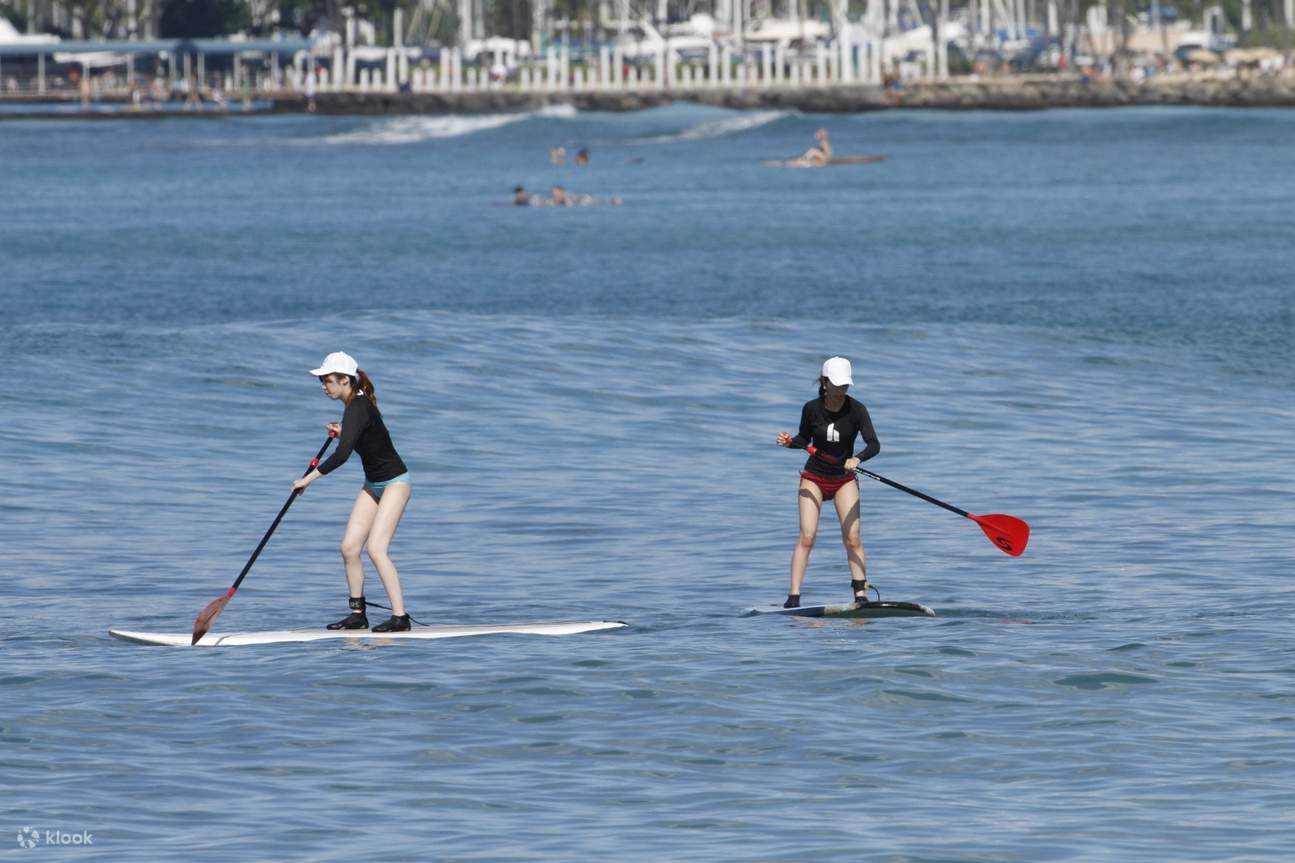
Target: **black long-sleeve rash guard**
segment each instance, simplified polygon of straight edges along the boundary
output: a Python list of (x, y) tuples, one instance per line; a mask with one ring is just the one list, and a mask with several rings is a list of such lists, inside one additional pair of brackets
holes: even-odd
[(854, 455), (862, 462), (870, 459), (880, 452), (880, 445), (874, 430), (866, 407), (855, 399), (848, 396), (839, 411), (827, 411), (823, 397), (809, 401), (803, 406), (798, 435), (792, 439), (791, 447), (804, 448), (811, 443), (821, 452), (838, 460), (834, 463), (817, 455), (811, 455), (803, 470), (828, 478), (847, 475), (842, 463), (851, 457), (856, 436), (862, 436), (866, 448)]
[(406, 472), (407, 468), (396, 451), (379, 411), (362, 395), (356, 395), (345, 408), (337, 448), (331, 456), (318, 466), (319, 473), (326, 475), (346, 462), (353, 450), (360, 455), (366, 480), (370, 482), (381, 482), (392, 479)]

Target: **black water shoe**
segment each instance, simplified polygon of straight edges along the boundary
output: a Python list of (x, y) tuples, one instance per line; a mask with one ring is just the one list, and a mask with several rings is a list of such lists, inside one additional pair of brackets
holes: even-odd
[(366, 599), (362, 596), (357, 598), (353, 597), (349, 599), (349, 606), (353, 612), (348, 617), (327, 625), (327, 630), (353, 630), (368, 629), (369, 625), (366, 614)]
[(376, 633), (397, 632), (409, 631), (411, 628), (410, 618), (408, 614), (402, 615), (393, 615), (386, 621), (372, 628), (371, 631)]
[(800, 608), (800, 594), (789, 594), (783, 606), (784, 609)]

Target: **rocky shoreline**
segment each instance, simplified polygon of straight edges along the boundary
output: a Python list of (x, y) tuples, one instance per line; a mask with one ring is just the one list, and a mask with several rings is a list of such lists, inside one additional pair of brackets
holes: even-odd
[[(728, 88), (536, 91), (505, 89), (445, 93), (321, 92), (316, 98), (317, 113), (333, 115), (418, 114), (477, 114), (531, 111), (554, 105), (569, 105), (584, 111), (628, 112), (683, 101), (737, 109), (797, 110), (809, 113), (846, 113), (907, 109), (1008, 111), (1165, 105), (1224, 107), (1295, 107), (1295, 75), (1168, 76), (1137, 82), (1130, 79), (1084, 79), (1079, 77), (1029, 76), (908, 83), (896, 90), (871, 85), (815, 87)], [(50, 114), (4, 112), (3, 104), (39, 100), (31, 97), (0, 97), (0, 119), (207, 117), (221, 116), (210, 111), (179, 114), (172, 112), (70, 112)], [(270, 107), (259, 112), (288, 113), (305, 112), (306, 99), (294, 94), (270, 98)], [(52, 94), (38, 101), (75, 101)], [(103, 98), (100, 102), (125, 102), (124, 96)]]
[[(1295, 77), (1264, 76), (1204, 78), (1186, 76), (1138, 82), (1126, 79), (1085, 80), (1078, 78), (1020, 78), (911, 83), (896, 91), (875, 86), (674, 89), (670, 91), (603, 90), (525, 93), (507, 90), (434, 94), (380, 93), (320, 93), (316, 101), (320, 114), (393, 114), (496, 113), (534, 110), (553, 105), (570, 105), (586, 111), (635, 111), (681, 100), (736, 109), (792, 109), (812, 113), (844, 113), (904, 109), (969, 110), (1031, 110), (1162, 105), (1229, 107), (1295, 107)], [(306, 108), (301, 98), (275, 99), (275, 111), (300, 111)]]

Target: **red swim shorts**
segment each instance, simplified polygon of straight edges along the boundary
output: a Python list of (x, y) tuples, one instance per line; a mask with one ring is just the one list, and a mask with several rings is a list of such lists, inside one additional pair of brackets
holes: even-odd
[(845, 485), (855, 480), (855, 476), (851, 473), (841, 477), (831, 478), (824, 477), (807, 471), (801, 471), (800, 476), (804, 479), (809, 480), (819, 487), (822, 492), (824, 501), (832, 500), (837, 492)]

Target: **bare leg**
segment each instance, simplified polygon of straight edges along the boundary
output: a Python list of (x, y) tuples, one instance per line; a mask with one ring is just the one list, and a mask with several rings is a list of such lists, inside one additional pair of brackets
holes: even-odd
[[(859, 489), (856, 482), (851, 482), (840, 488), (835, 496), (834, 501), (841, 524), (842, 540), (846, 550), (852, 580), (861, 581), (866, 580), (866, 562), (864, 549), (860, 537), (860, 526)], [(856, 600), (866, 599), (866, 593), (855, 595)]]
[(823, 501), (821, 488), (809, 480), (801, 478), (798, 494), (799, 516), (800, 527), (798, 540), (793, 552), (791, 564), (791, 594), (799, 595), (810, 555), (815, 541), (820, 512)]
[(379, 576), (390, 600), (393, 615), (400, 616), (405, 614), (402, 592), (396, 568), (388, 555), (390, 542), (398, 526), (411, 495), (411, 486), (406, 483), (394, 483), (385, 489), (376, 507), (376, 517), (372, 522), (367, 541), (367, 553)]
[(369, 534), (378, 511), (378, 504), (366, 491), (361, 490), (355, 500), (341, 546), (346, 576), (351, 597), (363, 596), (364, 572), (360, 556), (366, 538)]

